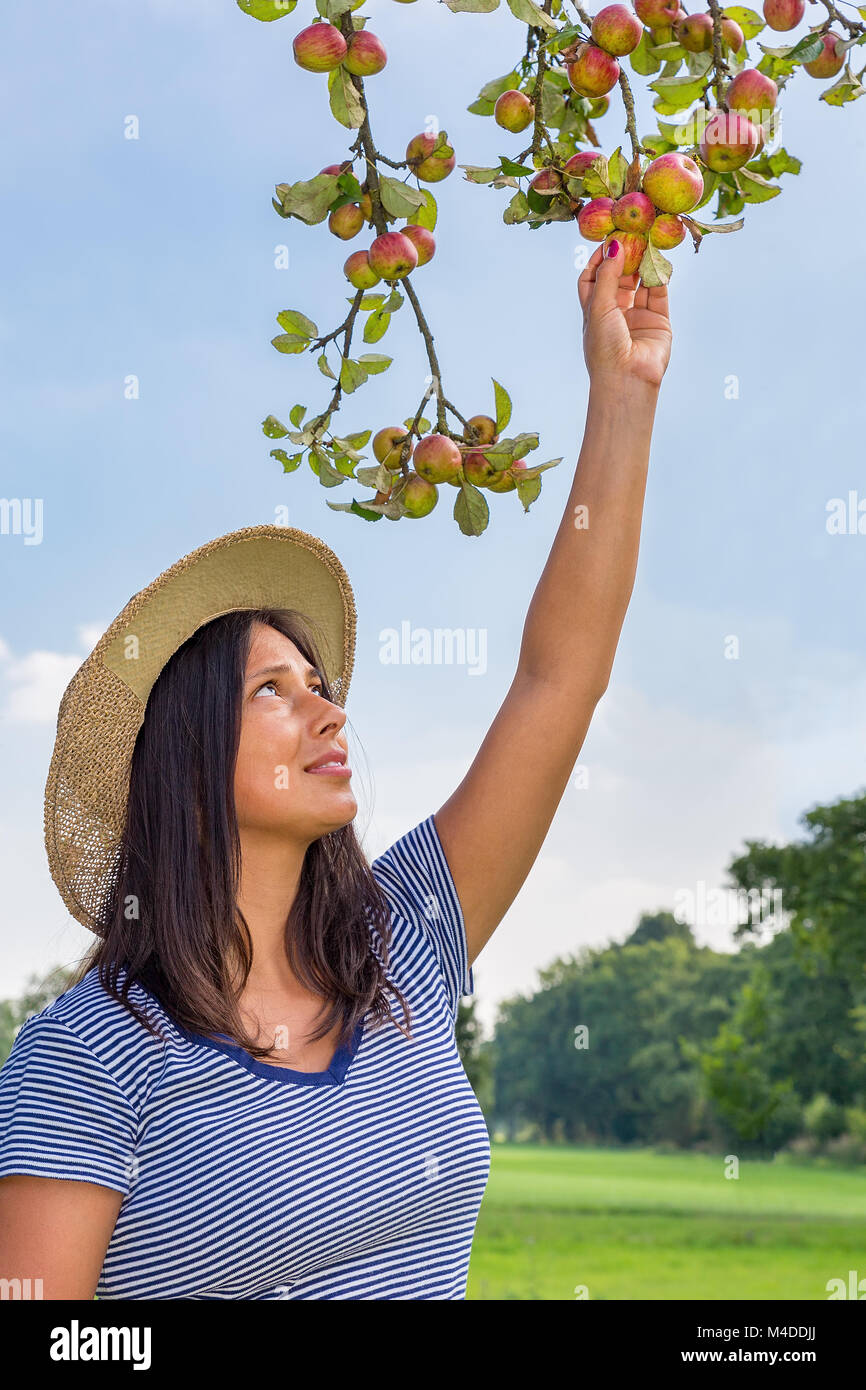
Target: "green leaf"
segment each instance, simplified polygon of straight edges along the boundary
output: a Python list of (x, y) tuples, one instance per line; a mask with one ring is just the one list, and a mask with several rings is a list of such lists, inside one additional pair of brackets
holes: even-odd
[(371, 354), (362, 354), (357, 360), (366, 370), (369, 374), (378, 374), (385, 371), (392, 364), (393, 358), (379, 354)]
[(384, 293), (367, 293), (362, 297), (359, 307), (362, 310), (370, 310), (380, 308), (384, 302), (385, 298)]
[(655, 57), (666, 63), (674, 61), (681, 63), (686, 57), (686, 51), (675, 41), (670, 41), (660, 44), (649, 44), (649, 52)]
[(323, 18), (335, 21), (342, 15), (356, 6), (358, 0), (316, 0), (316, 7), (319, 13)]
[(745, 202), (760, 203), (779, 195), (782, 191), (779, 186), (770, 184), (767, 180), (760, 175), (742, 167), (732, 172), (733, 179)]
[(435, 231), (438, 215), (438, 208), (434, 197), (428, 188), (420, 190), (425, 201), (418, 207), (414, 215), (414, 224), (425, 228), (431, 231)]
[[(651, 89), (657, 92), (665, 106), (672, 108), (672, 111), (665, 111), (661, 114), (669, 114), (684, 109), (700, 98), (706, 85), (703, 78), (695, 78), (690, 74), (658, 79), (648, 84)], [(658, 104), (654, 103), (655, 108), (659, 109)]]
[(618, 147), (610, 157), (608, 161), (608, 178), (612, 191), (611, 196), (618, 199), (622, 194), (629, 163), (622, 153), (622, 148)]
[(457, 166), (464, 170), (466, 180), (481, 184), (490, 184), (501, 172), (498, 167), (493, 167), (471, 166), (462, 164)]
[(496, 431), (498, 435), (508, 425), (512, 412), (512, 402), (506, 390), (496, 380), (492, 378), (494, 390)]
[(296, 404), (292, 409), (290, 413), (290, 421), (296, 428), (300, 426), (305, 415), (306, 407), (301, 404)]
[(337, 176), (320, 174), (311, 179), (291, 185), (277, 185), (277, 190), (281, 197), (284, 211), (291, 215), (295, 216), (309, 225), (314, 225), (324, 220), (337, 193)]
[(682, 214), (682, 220), (687, 224), (691, 224), (699, 229), (702, 234), (735, 232), (742, 229), (745, 223), (742, 218), (737, 221), (719, 224), (708, 224), (699, 221), (689, 214)]
[(358, 387), (366, 382), (368, 375), (366, 368), (350, 358), (342, 359), (339, 379), (343, 390), (348, 394), (353, 393)]
[(762, 44), (757, 44), (762, 51), (772, 57), (781, 59), (789, 63), (803, 63), (813, 61), (823, 50), (822, 36), (810, 33), (801, 38), (796, 44), (782, 47), (769, 47)]
[(309, 345), (310, 339), (296, 334), (286, 333), (274, 337), (271, 341), (272, 345), (281, 353), (294, 354), (303, 352)]
[(345, 480), (345, 476), (336, 469), (321, 446), (314, 446), (311, 452), (315, 453), (319, 466), (317, 471), (321, 485), (329, 488), (342, 484)]
[(466, 535), (477, 536), (482, 534), (489, 522), (489, 507), (481, 491), (474, 485), (464, 480), (461, 484), (455, 500), (453, 515), (462, 533)]
[(524, 508), (524, 512), (528, 512), (529, 508), (541, 492), (542, 483), (540, 477), (535, 476), (528, 478), (517, 479), (516, 489), (521, 502)]
[(514, 196), (503, 213), (503, 222), (510, 225), (525, 221), (529, 214), (529, 207), (527, 197), (523, 191), (519, 191)]
[(634, 72), (642, 76), (649, 76), (659, 71), (661, 65), (660, 60), (651, 53), (651, 34), (645, 29), (637, 46), (629, 56), (629, 62)]
[(297, 334), (307, 338), (318, 337), (318, 330), (316, 324), (310, 319), (299, 311), (295, 310), (284, 310), (277, 314), (277, 321), (287, 334)]
[(673, 268), (671, 262), (667, 260), (658, 248), (648, 242), (638, 269), (642, 284), (647, 287), (658, 287), (666, 285), (670, 280)]
[(507, 0), (509, 7), (516, 18), (526, 24), (543, 29), (550, 33), (556, 33), (559, 27), (556, 22), (547, 14), (532, 0)]
[[(819, 99), (830, 105), (839, 106), (847, 102), (855, 100), (864, 94), (865, 88), (852, 76), (844, 74), (832, 86), (825, 89), (820, 95)], [(846, 73), (851, 73), (849, 68)]]
[(420, 190), (416, 190), (396, 179), (388, 176), (379, 175), (381, 201), (386, 211), (394, 217), (403, 217), (411, 219), (424, 202), (423, 196)]
[(583, 176), (584, 187), (585, 191), (590, 198), (604, 196), (617, 197), (618, 195), (613, 190), (615, 182), (610, 173), (608, 158), (601, 153), (591, 166), (587, 168)]
[(771, 154), (762, 153), (755, 161), (750, 161), (748, 167), (754, 169), (759, 173), (778, 177), (784, 173), (799, 174), (802, 167), (802, 161), (798, 158), (790, 155), (783, 147)]
[(518, 163), (505, 156), (500, 156), (500, 169), (503, 174), (507, 175), (516, 176), (533, 175), (537, 172), (534, 167)]
[(333, 435), (333, 442), (341, 454), (354, 463), (362, 460), (364, 456), (359, 449), (354, 446), (348, 438), (341, 438)]
[(362, 506), (354, 500), (350, 503), (336, 503), (329, 500), (325, 499), (328, 506), (332, 509), (351, 513), (359, 516), (363, 519), (370, 521), (378, 521), (382, 519), (381, 513), (367, 509)]
[(487, 82), (479, 93), (479, 99), (493, 103), (506, 91), (517, 89), (520, 81), (520, 77), (517, 71), (514, 70), (502, 77)]
[(299, 0), (237, 0), (238, 9), (251, 17), (264, 22), (276, 20), (292, 12)]
[(326, 354), (324, 351), (317, 360), (318, 366), (323, 375), (333, 380), (337, 379), (330, 367), (328, 363)]
[(303, 454), (299, 453), (289, 457), (284, 449), (278, 448), (270, 451), (270, 456), (276, 458), (283, 466), (283, 471), (287, 473), (295, 471), (302, 461)]
[(358, 450), (363, 449), (371, 437), (372, 432), (371, 428), (367, 430), (353, 433), (346, 436), (342, 442), (342, 446), (348, 445)]
[(363, 125), (365, 116), (364, 108), (357, 90), (347, 69), (342, 64), (327, 73), (328, 81), (329, 103), (332, 114), (338, 122), (348, 129), (357, 129)]
[(498, 8), (500, 0), (443, 0), (447, 7), (454, 13), (462, 12), (491, 13)]
[(752, 38), (764, 28), (766, 23), (762, 15), (749, 8), (736, 6), (722, 8), (721, 15), (735, 21), (743, 31), (744, 36), (747, 41)]
[(390, 324), (391, 318), (390, 313), (378, 310), (370, 314), (363, 331), (363, 342), (372, 343), (379, 341), (386, 333)]
[[(289, 433), (285, 426), (273, 415), (269, 415), (262, 423), (263, 433), (270, 438), (277, 439), (285, 436)], [(299, 423), (294, 421), (291, 423)]]

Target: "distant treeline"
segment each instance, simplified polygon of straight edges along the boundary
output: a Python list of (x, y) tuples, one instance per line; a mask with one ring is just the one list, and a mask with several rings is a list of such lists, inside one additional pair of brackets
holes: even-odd
[(728, 866), (732, 896), (782, 909), (769, 924), (755, 913), (731, 932), (742, 944), (735, 954), (697, 947), (690, 927), (666, 910), (643, 916), (627, 941), (557, 960), (541, 973), (535, 993), (501, 1003), (493, 1040), (480, 1042), (472, 1002), (461, 1004), (458, 1043), (490, 1127), (513, 1139), (672, 1146), (768, 1155), (783, 1147), (860, 1164), (866, 1159), (866, 795), (815, 808), (802, 817), (805, 839), (780, 847), (753, 842)]

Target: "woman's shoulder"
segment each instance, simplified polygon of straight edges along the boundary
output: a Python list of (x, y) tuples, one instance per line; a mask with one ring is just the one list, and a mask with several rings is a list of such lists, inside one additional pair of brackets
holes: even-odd
[(100, 980), (97, 967), (93, 967), (81, 979), (27, 1019), (18, 1031), (15, 1041), (20, 1047), (26, 1041), (28, 1051), (44, 1038), (43, 1047), (57, 1052), (59, 1062), (65, 1050), (74, 1051), (77, 1059), (92, 1055), (96, 1067), (109, 1073), (133, 1105), (140, 1104), (146, 1096), (164, 1054), (166, 1034), (174, 1032), (174, 1025), (154, 996), (135, 983), (129, 989), (129, 1000), (156, 1026), (160, 1036), (154, 1036), (119, 999), (115, 998)]

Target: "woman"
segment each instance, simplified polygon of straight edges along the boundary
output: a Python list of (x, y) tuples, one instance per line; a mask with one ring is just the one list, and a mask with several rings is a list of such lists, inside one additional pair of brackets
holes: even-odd
[(367, 867), (352, 826), (356, 811), (343, 727), (355, 632), (351, 590), (337, 558), (317, 539), (281, 527), (248, 528), (192, 552), (129, 602), (70, 684), (62, 703), (46, 796), (48, 861), (69, 910), (100, 936), (75, 985), (23, 1025), (0, 1075), (0, 1278), (41, 1280), (46, 1299), (463, 1299), (474, 1227), (490, 1167), (488, 1133), (453, 1038), (459, 997), (474, 992), (472, 965), (520, 888), (538, 854), (609, 676), (634, 579), (652, 423), (671, 343), (666, 289), (641, 288), (598, 248), (578, 281), (590, 388), (585, 434), (566, 510), (527, 615), (516, 676), (470, 770), (450, 799)]

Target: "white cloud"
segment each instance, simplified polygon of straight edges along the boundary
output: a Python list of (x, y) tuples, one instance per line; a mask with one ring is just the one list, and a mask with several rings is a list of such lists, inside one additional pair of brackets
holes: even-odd
[(0, 637), (0, 715), (5, 721), (32, 723), (56, 723), (61, 698), (70, 680), (105, 629), (97, 624), (84, 624), (77, 628), (81, 650), (77, 653), (62, 653), (43, 650), (34, 650), (19, 657), (15, 656), (5, 641)]

